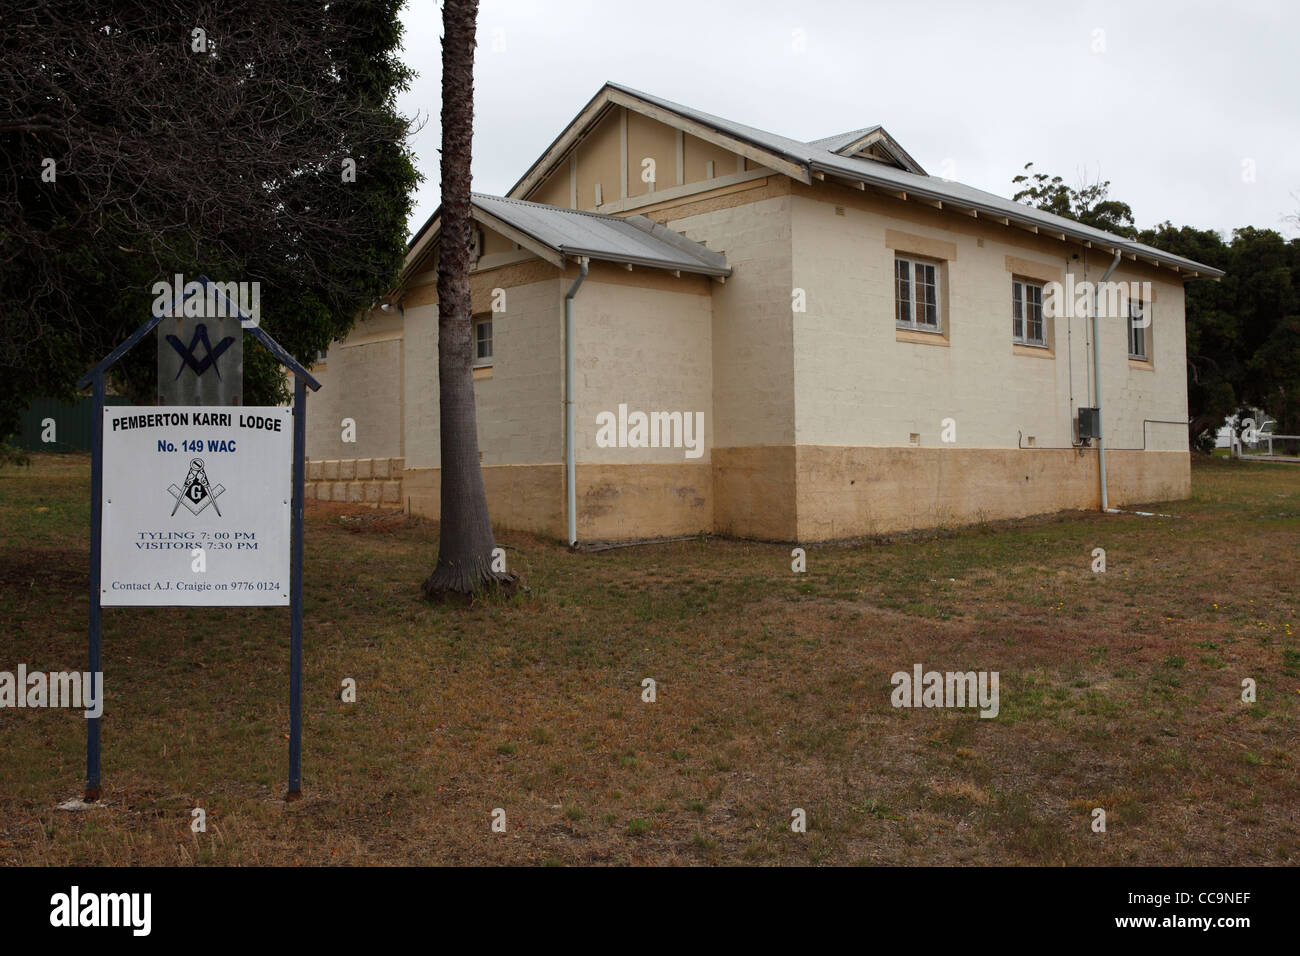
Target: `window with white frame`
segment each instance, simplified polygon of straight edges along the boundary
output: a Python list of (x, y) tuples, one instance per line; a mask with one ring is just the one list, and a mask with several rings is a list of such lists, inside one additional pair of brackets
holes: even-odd
[(1149, 305), (1134, 297), (1130, 297), (1127, 322), (1128, 332), (1128, 348), (1129, 358), (1141, 361), (1149, 361), (1148, 336), (1150, 325), (1150, 314)]
[(493, 321), (491, 315), (483, 317), (479, 317), (474, 320), (474, 367), (492, 366), (493, 362)]
[(896, 326), (901, 329), (910, 329), (933, 332), (942, 332), (939, 285), (941, 272), (939, 263), (902, 256), (896, 256), (895, 264), (896, 292)]
[(1017, 344), (1032, 346), (1046, 347), (1046, 329), (1043, 318), (1043, 284), (1019, 278), (1013, 278), (1012, 315), (1013, 341)]

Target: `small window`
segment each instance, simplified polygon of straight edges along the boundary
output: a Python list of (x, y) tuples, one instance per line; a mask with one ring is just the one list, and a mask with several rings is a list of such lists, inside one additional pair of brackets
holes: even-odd
[(1042, 284), (1020, 279), (1013, 279), (1012, 316), (1013, 341), (1017, 344), (1041, 347), (1047, 347), (1045, 327), (1043, 316), (1043, 288)]
[(1148, 334), (1150, 323), (1149, 307), (1138, 298), (1130, 298), (1127, 323), (1128, 331), (1128, 348), (1129, 358), (1141, 361), (1149, 361), (1148, 342)]
[(487, 317), (475, 319), (474, 324), (475, 339), (474, 344), (474, 367), (490, 366), (493, 364), (493, 330), (492, 317)]
[(896, 327), (941, 333), (942, 328), (939, 301), (940, 270), (937, 263), (896, 256)]

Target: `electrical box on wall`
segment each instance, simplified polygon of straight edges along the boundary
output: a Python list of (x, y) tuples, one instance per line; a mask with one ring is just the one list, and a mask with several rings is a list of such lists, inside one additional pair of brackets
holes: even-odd
[(1078, 411), (1077, 428), (1079, 440), (1100, 438), (1100, 409), (1095, 407), (1080, 407)]

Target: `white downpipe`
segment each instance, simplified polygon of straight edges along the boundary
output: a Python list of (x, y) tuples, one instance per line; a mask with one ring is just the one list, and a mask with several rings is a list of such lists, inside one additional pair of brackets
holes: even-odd
[(1101, 296), (1100, 287), (1107, 282), (1121, 261), (1121, 251), (1117, 249), (1113, 260), (1100, 281), (1094, 286), (1093, 293), (1094, 302), (1092, 327), (1094, 392), (1098, 413), (1099, 480), (1101, 499), (1101, 510), (1106, 513), (1109, 509), (1106, 475), (1106, 466), (1104, 436), (1104, 419), (1102, 409), (1102, 390), (1100, 366), (1101, 362), (1099, 316)]
[(584, 256), (580, 261), (579, 275), (565, 296), (564, 305), (565, 364), (566, 450), (567, 534), (570, 547), (576, 545), (576, 503), (575, 410), (574, 394), (575, 364), (574, 329), (573, 300), (588, 273), (589, 260)]

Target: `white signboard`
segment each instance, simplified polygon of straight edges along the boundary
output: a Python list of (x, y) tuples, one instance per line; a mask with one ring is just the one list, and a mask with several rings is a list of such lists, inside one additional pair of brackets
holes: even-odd
[(292, 433), (292, 410), (279, 407), (220, 407), (112, 406), (104, 409), (101, 603), (105, 606), (288, 606), (289, 600)]

